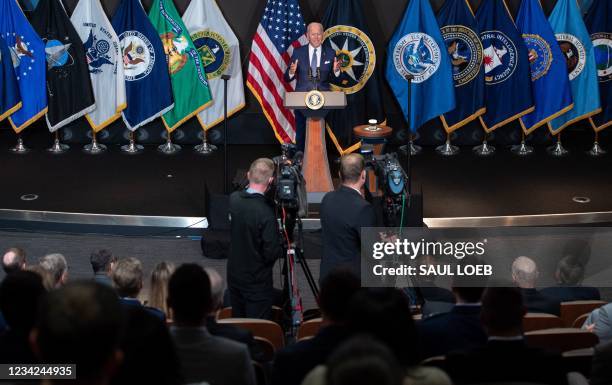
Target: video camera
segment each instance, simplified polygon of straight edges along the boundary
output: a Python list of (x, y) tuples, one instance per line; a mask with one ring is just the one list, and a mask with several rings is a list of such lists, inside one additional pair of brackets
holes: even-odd
[(308, 213), (307, 199), (304, 179), (301, 172), (303, 159), (303, 153), (297, 150), (295, 145), (291, 144), (282, 144), (281, 149), (282, 155), (274, 158), (276, 169), (273, 185), (274, 201), (276, 205), (297, 213), (300, 218), (306, 217)]
[(409, 194), (407, 183), (408, 183), (408, 178), (399, 161), (396, 153), (381, 155), (376, 156), (372, 155), (366, 158), (366, 167), (372, 169), (376, 173), (378, 188), (383, 192), (382, 203), (384, 224), (388, 227), (398, 227), (402, 221), (402, 216), (408, 204)]

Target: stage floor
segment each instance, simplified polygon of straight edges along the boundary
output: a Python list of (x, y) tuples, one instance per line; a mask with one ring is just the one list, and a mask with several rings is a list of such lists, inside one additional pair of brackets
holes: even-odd
[[(123, 155), (115, 145), (107, 153), (93, 156), (84, 154), (76, 144), (64, 155), (49, 155), (44, 149), (50, 145), (51, 135), (43, 130), (27, 133), (25, 144), (33, 150), (27, 155), (14, 155), (7, 150), (16, 142), (12, 131), (0, 130), (0, 176), (3, 182), (0, 191), (0, 209), (48, 212), (177, 217), (205, 217), (205, 184), (213, 192), (221, 192), (223, 183), (223, 151), (205, 157), (194, 154), (190, 146), (175, 156), (167, 156), (157, 153), (154, 147), (147, 147), (143, 155)], [(437, 155), (432, 148), (426, 148), (423, 153), (412, 158), (413, 187), (423, 190), (424, 217), (433, 220), (443, 218), (501, 217), (502, 225), (505, 217), (581, 214), (583, 219), (565, 224), (612, 221), (604, 218), (612, 212), (612, 156), (607, 155), (597, 158), (588, 157), (585, 152), (591, 144), (585, 139), (579, 140), (572, 137), (590, 139), (588, 134), (572, 135), (568, 133), (564, 138), (564, 145), (572, 152), (564, 158), (554, 158), (546, 154), (544, 148), (538, 147), (534, 155), (523, 158), (516, 157), (503, 147), (493, 157), (479, 158), (473, 155), (470, 148), (463, 148), (458, 156), (447, 158)], [(258, 157), (279, 155), (280, 149), (278, 145), (230, 145), (229, 150), (229, 174), (231, 180), (238, 169), (247, 169), (251, 161)], [(612, 151), (611, 138), (604, 138), (601, 145)], [(26, 194), (37, 194), (38, 200), (22, 200)], [(587, 197), (589, 203), (575, 203), (574, 197)], [(589, 220), (595, 214), (601, 215), (598, 220)]]

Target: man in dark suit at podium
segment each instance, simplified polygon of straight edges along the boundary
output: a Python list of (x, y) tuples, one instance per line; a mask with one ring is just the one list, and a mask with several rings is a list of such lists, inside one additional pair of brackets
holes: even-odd
[[(290, 65), (287, 69), (284, 75), (284, 79), (288, 83), (296, 80), (296, 86), (295, 91), (299, 91), (303, 92), (312, 90), (316, 88), (322, 91), (330, 91), (330, 79), (334, 76), (336, 77), (340, 75), (340, 65), (335, 56), (335, 52), (332, 48), (322, 46), (324, 30), (322, 24), (314, 22), (308, 25), (306, 33), (309, 44), (295, 49), (290, 60)], [(299, 151), (303, 151), (305, 146), (305, 117), (298, 111), (296, 111), (296, 143)]]
[(335, 191), (327, 193), (323, 198), (320, 209), (320, 216), (323, 240), (322, 245), (322, 254), (320, 268), (320, 282), (322, 282), (326, 275), (336, 267), (341, 267), (349, 269), (357, 276), (361, 276), (361, 227), (373, 227), (377, 224), (374, 210), (371, 204), (363, 198), (360, 191), (365, 182), (365, 163), (363, 155), (352, 153), (342, 157), (340, 161), (340, 174), (342, 185)]

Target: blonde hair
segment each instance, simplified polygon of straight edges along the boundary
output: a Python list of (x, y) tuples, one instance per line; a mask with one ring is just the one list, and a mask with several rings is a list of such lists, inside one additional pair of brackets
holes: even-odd
[(167, 318), (172, 319), (167, 303), (168, 293), (168, 282), (175, 269), (175, 265), (169, 262), (161, 262), (156, 265), (151, 274), (150, 281), (150, 286), (148, 306), (154, 307), (164, 312)]
[(259, 158), (252, 162), (249, 171), (249, 182), (256, 184), (264, 184), (268, 183), (269, 179), (274, 175), (274, 170), (275, 168), (274, 163), (271, 159), (267, 158)]

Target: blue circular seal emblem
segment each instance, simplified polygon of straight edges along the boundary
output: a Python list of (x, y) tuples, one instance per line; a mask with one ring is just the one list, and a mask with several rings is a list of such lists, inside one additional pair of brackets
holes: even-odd
[(403, 77), (409, 74), (414, 76), (413, 83), (421, 83), (425, 81), (435, 73), (440, 66), (441, 52), (440, 48), (436, 42), (430, 35), (420, 33), (411, 33), (404, 36), (398, 41), (393, 50), (393, 62), (398, 73)]
[(149, 75), (153, 68), (155, 63), (155, 55), (154, 48), (148, 39), (141, 33), (137, 31), (125, 31), (119, 36), (124, 67), (124, 72), (126, 81), (136, 81), (144, 78)]
[(612, 80), (612, 33), (603, 32), (601, 33), (595, 33), (590, 36), (593, 44), (596, 64), (598, 72), (599, 82), (606, 82)]
[(69, 52), (69, 49), (71, 45), (70, 43), (64, 44), (57, 40), (47, 40), (45, 47), (46, 60), (48, 64), (48, 69), (62, 67), (68, 64), (72, 64), (73, 60)]
[(532, 81), (535, 81), (545, 75), (546, 75), (549, 70), (553, 60), (551, 49), (549, 45), (540, 35), (530, 34), (523, 34), (522, 36), (528, 52), (528, 57), (530, 64), (531, 77)]
[(466, 26), (458, 25), (448, 25), (441, 28), (442, 35), (444, 39), (451, 62), (455, 87), (459, 87), (468, 83), (477, 76), (480, 70), (483, 59), (483, 48), (479, 36), (472, 30)]
[(340, 65), (340, 76), (331, 83), (331, 89), (338, 91), (342, 91), (348, 94), (356, 93), (364, 87), (374, 70), (376, 62), (376, 53), (372, 42), (368, 36), (361, 30), (352, 26), (340, 25), (336, 25), (326, 30), (324, 34), (324, 45), (332, 48), (336, 53), (336, 58)]
[(225, 73), (231, 62), (231, 51), (229, 46), (221, 34), (209, 30), (197, 31), (191, 35), (194, 45), (200, 55), (202, 62), (204, 65), (208, 79), (213, 79), (219, 77)]
[(488, 85), (501, 83), (509, 79), (517, 68), (517, 49), (513, 42), (501, 31), (491, 30), (493, 31), (486, 31), (481, 33), (481, 39), (483, 46), (485, 73), (485, 80)]

